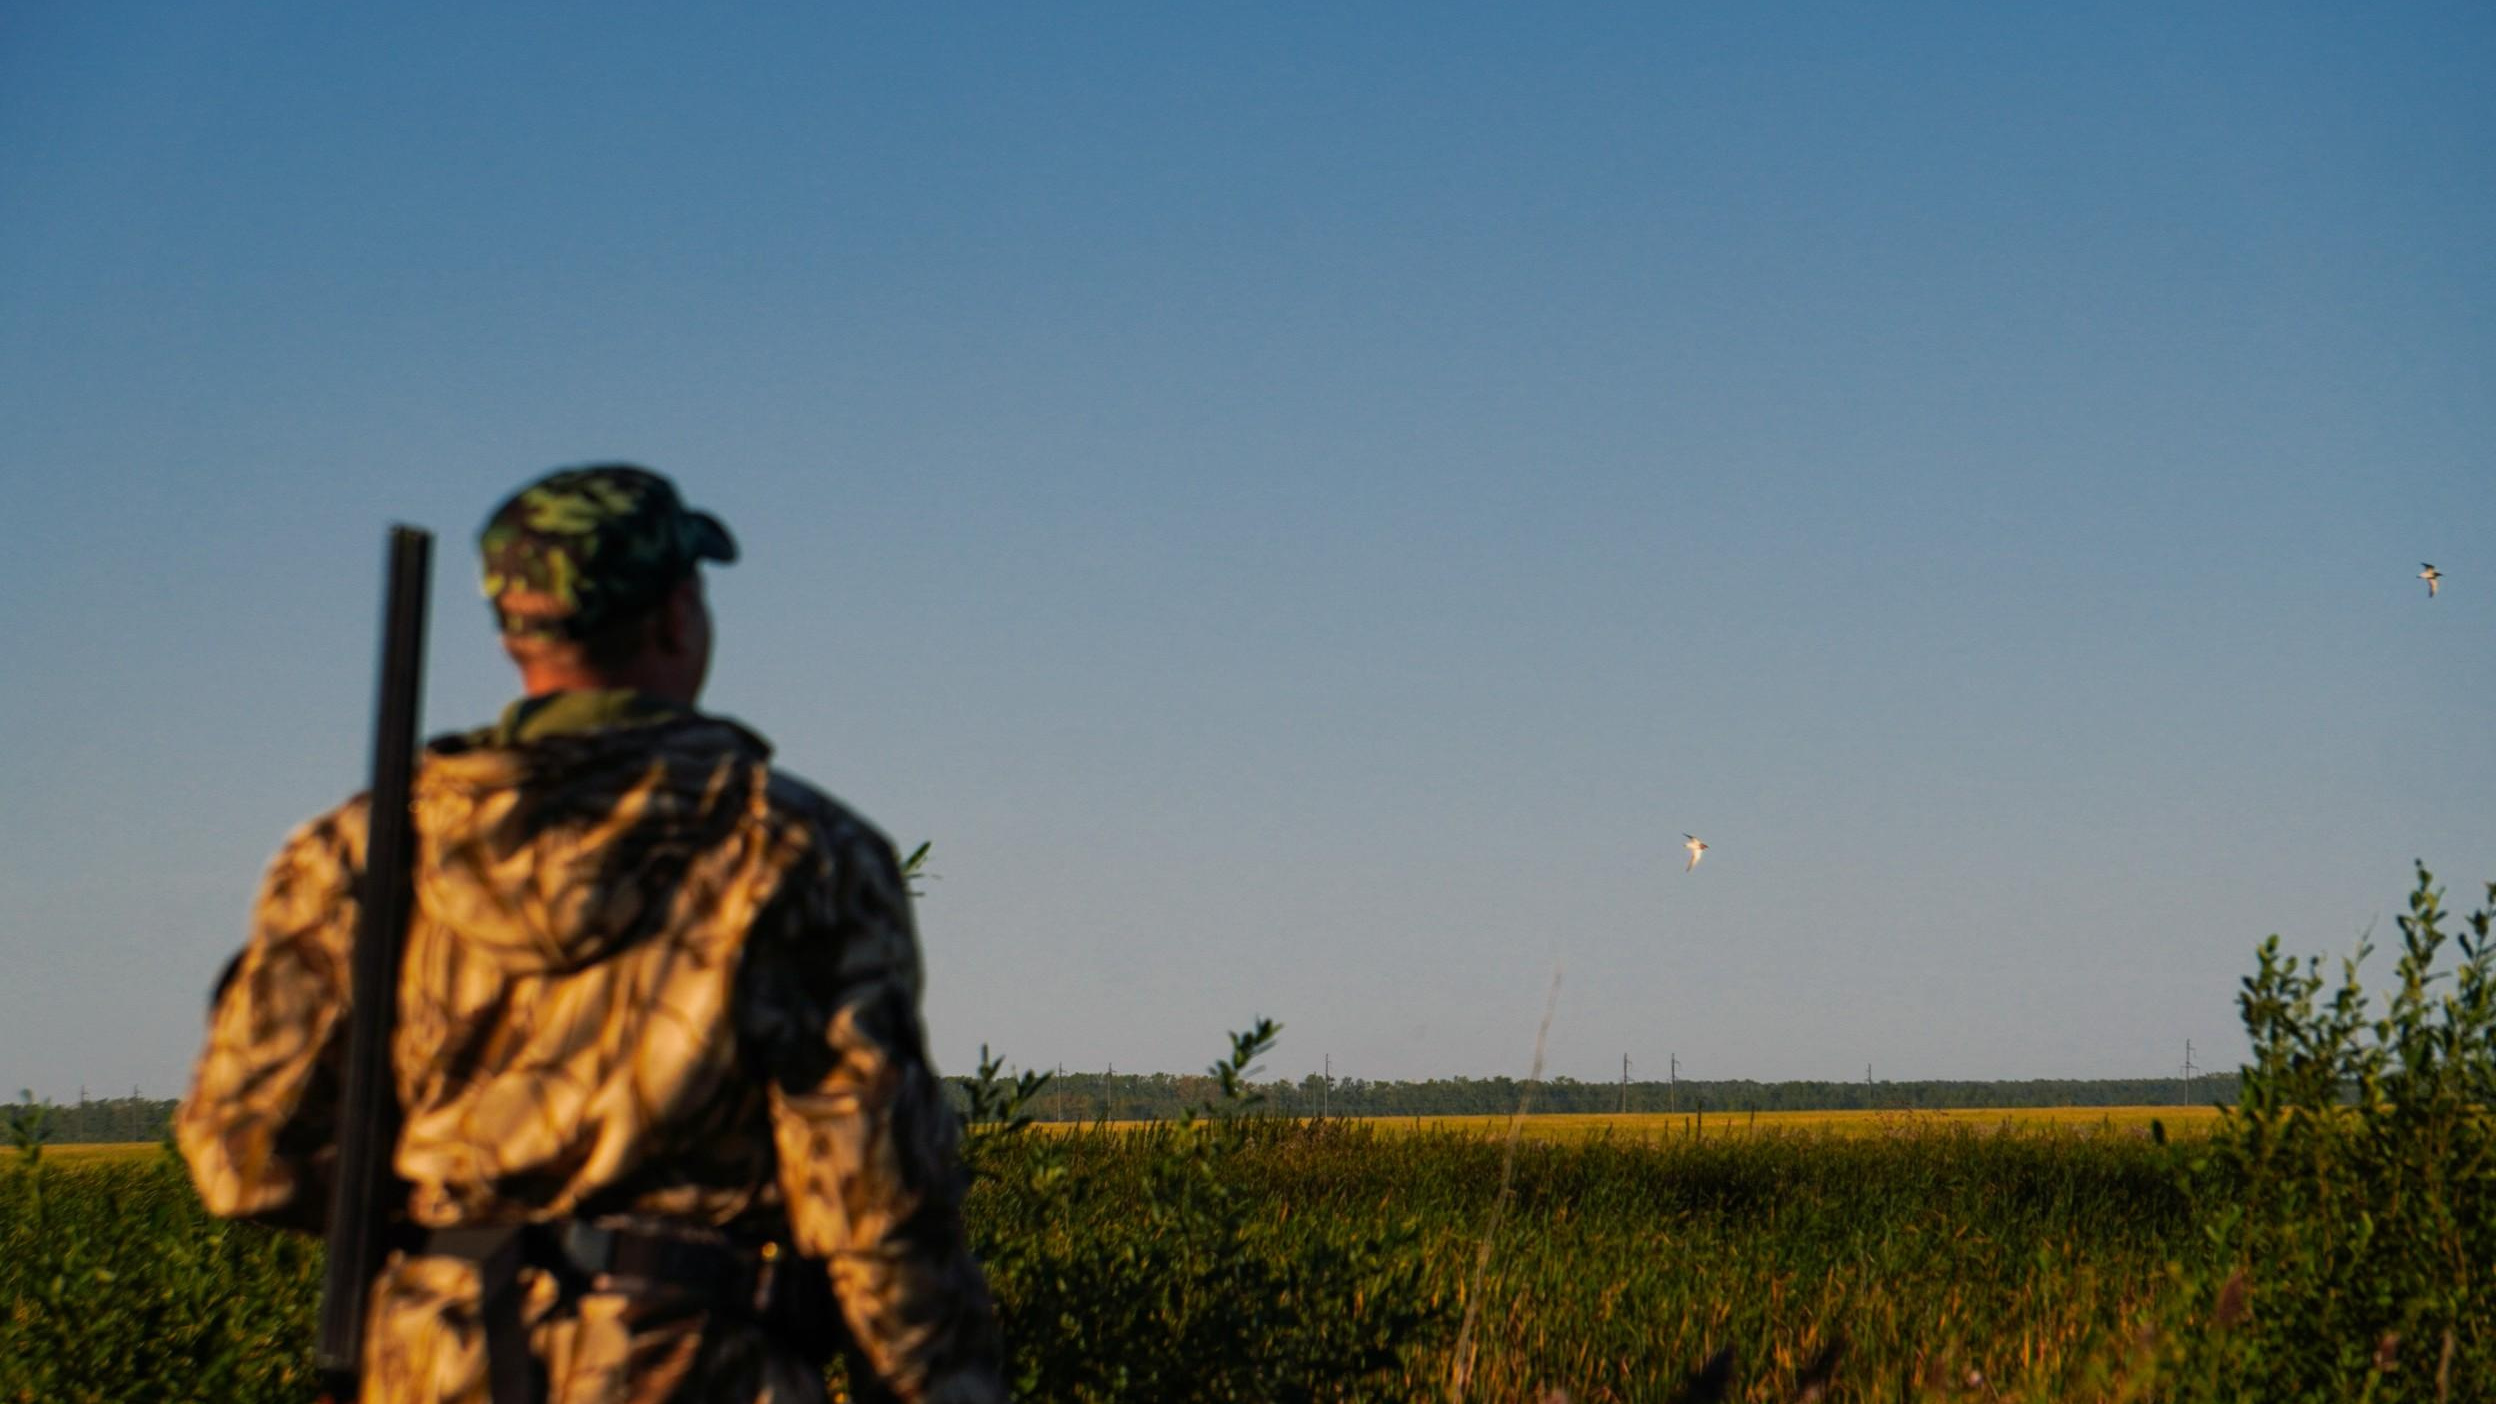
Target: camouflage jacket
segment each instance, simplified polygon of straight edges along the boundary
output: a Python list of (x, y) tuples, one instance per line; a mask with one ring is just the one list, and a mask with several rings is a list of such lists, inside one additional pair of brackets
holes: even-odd
[[(1002, 1400), (998, 1337), (983, 1280), (963, 1241), (955, 1122), (923, 1047), (917, 941), (891, 844), (854, 813), (768, 764), (768, 745), (732, 723), (617, 694), (570, 694), (539, 717), (516, 707), (501, 729), (431, 743), (416, 776), (416, 893), (392, 1057), (405, 1121), (394, 1155), (413, 1223), (432, 1228), (631, 1214), (785, 1243), (824, 1266), (857, 1349), (900, 1399)], [(360, 796), (292, 834), (266, 874), (248, 943), (222, 982), (176, 1137), (212, 1212), (316, 1229), (324, 1215), (367, 815)], [(566, 1290), (534, 1269), (523, 1276), (531, 1340), (555, 1402), (821, 1400), (822, 1380), (789, 1346), (750, 1322), (660, 1299)], [(372, 1404), (484, 1400), (484, 1361), (472, 1266), (457, 1259), (393, 1254), (374, 1292), (365, 1375)]]

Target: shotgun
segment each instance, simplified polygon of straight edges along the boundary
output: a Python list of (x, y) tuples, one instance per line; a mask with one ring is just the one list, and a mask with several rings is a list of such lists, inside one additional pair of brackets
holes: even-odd
[(385, 1252), (392, 1213), (405, 1199), (392, 1167), (400, 1112), (390, 1057), (399, 979), (412, 900), (413, 829), (411, 804), (422, 674), (431, 535), (422, 529), (396, 524), (390, 532), (376, 718), (371, 757), (366, 861), (359, 898), (360, 919), (352, 959), (352, 993), (315, 1360), (323, 1388), (330, 1400), (348, 1404), (357, 1397), (369, 1289)]

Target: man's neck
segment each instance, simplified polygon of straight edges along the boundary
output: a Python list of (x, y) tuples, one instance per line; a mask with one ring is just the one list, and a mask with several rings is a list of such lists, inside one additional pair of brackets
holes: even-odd
[(693, 714), (692, 709), (667, 698), (632, 688), (604, 688), (596, 689), (559, 689), (527, 696), (511, 704), (490, 732), (495, 745), (522, 745), (556, 736), (658, 723)]
[(630, 691), (659, 699), (690, 710), (697, 702), (698, 686), (688, 690), (679, 674), (682, 670), (661, 668), (597, 668), (524, 665), (521, 671), (522, 692), (531, 698), (559, 693)]

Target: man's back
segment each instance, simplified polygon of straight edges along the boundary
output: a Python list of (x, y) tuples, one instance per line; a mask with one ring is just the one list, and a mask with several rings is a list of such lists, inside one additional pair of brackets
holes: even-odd
[[(820, 1399), (820, 1372), (806, 1357), (842, 1332), (825, 1311), (803, 1321), (786, 1304), (832, 1296), (873, 1373), (902, 1398), (998, 1398), (998, 1344), (983, 1282), (962, 1241), (953, 1120), (927, 1059), (918, 1014), (920, 968), (906, 891), (889, 841), (836, 802), (768, 767), (769, 747), (739, 726), (633, 689), (551, 691), (517, 703), (498, 727), (429, 746), (416, 781), (416, 913), (410, 925), (392, 1058), (403, 1120), (394, 1158), (411, 1230), (374, 1287), (365, 1387), (372, 1401), (487, 1400), (489, 1372), (527, 1357), (551, 1401)], [(298, 829), (269, 868), (248, 945), (219, 989), (207, 1048), (177, 1120), (178, 1139), (211, 1211), (312, 1228), (324, 1213), (366, 816), (361, 796)]]

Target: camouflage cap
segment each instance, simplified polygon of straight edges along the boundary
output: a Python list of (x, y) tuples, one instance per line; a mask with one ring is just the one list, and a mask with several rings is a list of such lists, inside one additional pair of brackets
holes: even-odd
[(724, 526), (712, 515), (686, 509), (673, 485), (660, 474), (628, 464), (601, 464), (556, 471), (519, 490), (490, 515), (479, 535), (483, 589), (504, 635), (578, 639), (654, 605), (701, 560), (734, 562), (738, 549)]

